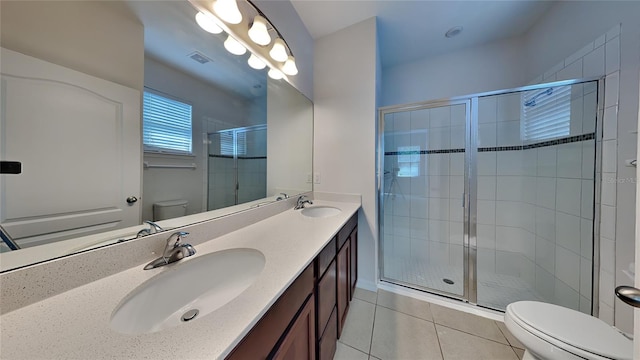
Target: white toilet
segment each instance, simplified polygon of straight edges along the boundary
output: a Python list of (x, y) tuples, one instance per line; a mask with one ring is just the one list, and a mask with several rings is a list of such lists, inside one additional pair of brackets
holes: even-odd
[(551, 304), (532, 301), (520, 301), (508, 305), (505, 314), (505, 324), (509, 330), (523, 345), (526, 351), (523, 359), (527, 360), (538, 359), (550, 360), (579, 359), (626, 359), (631, 360), (633, 356), (633, 342), (624, 336), (615, 329), (601, 320), (574, 310)]
[(153, 204), (153, 215), (154, 221), (164, 220), (184, 216), (186, 215), (188, 203), (186, 200), (172, 200), (159, 202)]

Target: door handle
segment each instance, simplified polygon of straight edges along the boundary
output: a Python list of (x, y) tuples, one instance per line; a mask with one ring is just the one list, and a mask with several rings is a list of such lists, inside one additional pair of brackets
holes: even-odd
[(615, 293), (618, 298), (627, 304), (637, 308), (640, 307), (640, 290), (634, 287), (628, 286), (619, 286), (615, 288)]
[(134, 196), (129, 196), (128, 198), (127, 196), (126, 202), (130, 205), (131, 205), (138, 201), (138, 198)]

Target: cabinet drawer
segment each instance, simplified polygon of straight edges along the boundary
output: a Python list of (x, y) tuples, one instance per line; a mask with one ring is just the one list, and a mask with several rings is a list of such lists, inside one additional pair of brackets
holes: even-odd
[(344, 244), (353, 230), (357, 226), (358, 222), (358, 213), (356, 212), (338, 232), (338, 236), (337, 249), (341, 249)]
[(249, 333), (232, 352), (226, 359), (248, 360), (246, 359), (266, 359), (287, 329), (294, 318), (313, 290), (314, 284), (314, 273), (313, 265), (309, 265), (303, 272), (290, 286), (276, 302), (259, 321)]
[(336, 304), (336, 262), (332, 261), (323, 277), (318, 281), (317, 296), (317, 331), (319, 338), (326, 330), (327, 323)]
[(322, 277), (325, 272), (335, 257), (336, 253), (336, 237), (334, 237), (325, 247), (317, 257), (317, 268), (316, 273), (318, 277)]

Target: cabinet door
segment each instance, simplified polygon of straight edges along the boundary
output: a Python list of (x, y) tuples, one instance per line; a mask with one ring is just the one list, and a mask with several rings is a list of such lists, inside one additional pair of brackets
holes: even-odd
[(295, 321), (282, 341), (273, 358), (275, 360), (316, 360), (316, 350), (314, 306), (315, 302), (314, 296), (311, 295)]
[(355, 290), (357, 279), (358, 278), (357, 273), (357, 228), (351, 233), (350, 240), (350, 281), (351, 285), (350, 290), (350, 299), (353, 299), (353, 297)]
[(322, 337), (322, 335), (326, 330), (328, 321), (331, 316), (336, 304), (336, 265), (335, 261), (332, 261), (326, 272), (320, 280), (319, 279), (317, 290), (317, 325), (318, 337)]
[(318, 360), (332, 360), (335, 354), (337, 345), (337, 310), (335, 306), (332, 312), (327, 326), (318, 343)]
[(350, 267), (350, 242), (347, 240), (344, 245), (340, 250), (336, 258), (337, 260), (337, 297), (338, 319), (338, 338), (340, 338), (342, 329), (344, 325), (349, 304), (350, 294), (350, 281), (349, 277)]

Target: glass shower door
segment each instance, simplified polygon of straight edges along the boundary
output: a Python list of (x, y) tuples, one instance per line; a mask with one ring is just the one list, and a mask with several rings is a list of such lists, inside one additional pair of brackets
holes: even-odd
[(478, 102), (477, 204), (477, 303), (484, 306), (504, 310), (509, 303), (521, 300), (535, 300), (553, 303), (591, 314), (595, 171), (595, 132), (597, 108), (597, 81), (581, 84), (560, 85), (479, 97)]
[(384, 172), (380, 186), (382, 255), (382, 279), (420, 289), (438, 292), (457, 297), (466, 298), (467, 250), (465, 236), (465, 215), (463, 199), (465, 191), (465, 164), (469, 101), (464, 101), (442, 103), (409, 110), (387, 111), (384, 115), (383, 145), (384, 153), (381, 166)]
[(266, 127), (260, 127), (258, 128), (250, 128), (243, 132), (237, 133), (238, 145), (237, 144), (238, 152), (237, 156), (238, 166), (238, 187), (237, 191), (238, 195), (238, 203), (243, 203), (259, 199), (266, 198), (266, 185), (267, 181), (266, 177), (267, 169), (267, 131)]

